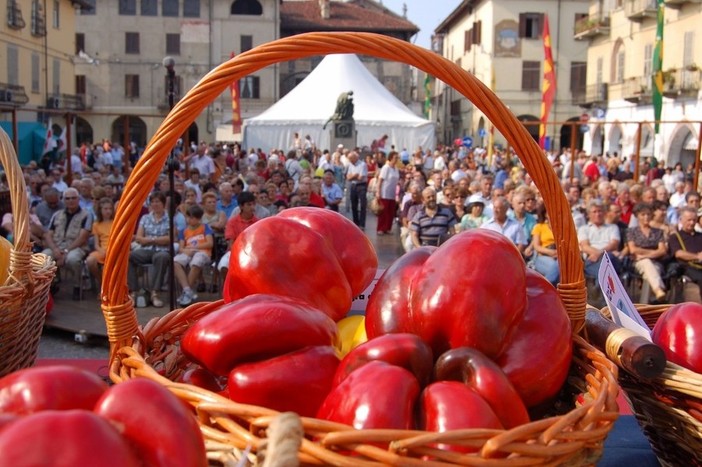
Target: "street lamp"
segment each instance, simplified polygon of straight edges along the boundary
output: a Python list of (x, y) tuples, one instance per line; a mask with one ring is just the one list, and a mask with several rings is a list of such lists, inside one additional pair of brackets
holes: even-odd
[[(169, 295), (170, 311), (174, 310), (176, 306), (175, 277), (174, 271), (175, 243), (175, 229), (174, 225), (175, 209), (175, 171), (180, 169), (180, 164), (175, 153), (175, 148), (173, 148), (168, 159), (167, 164), (169, 187), (169, 246), (171, 259), (171, 263), (169, 271)], [(175, 104), (175, 86), (176, 78), (174, 66), (175, 66), (175, 61), (173, 57), (168, 56), (163, 59), (163, 66), (167, 69), (166, 78), (167, 92), (169, 109), (172, 110)]]

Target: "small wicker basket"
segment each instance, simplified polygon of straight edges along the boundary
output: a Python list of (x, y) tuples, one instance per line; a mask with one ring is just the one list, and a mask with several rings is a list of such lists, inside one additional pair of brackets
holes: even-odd
[[(199, 113), (234, 81), (269, 65), (303, 57), (336, 53), (360, 53), (409, 64), (433, 75), (465, 96), (484, 112), (517, 152), (545, 198), (558, 248), (563, 283), (558, 288), (577, 334), (583, 327), (586, 303), (586, 289), (575, 229), (568, 204), (553, 169), (525, 128), (490, 90), (473, 76), (453, 63), (432, 52), (400, 40), (368, 33), (309, 33), (295, 36), (265, 44), (240, 55), (212, 70), (176, 105), (153, 137), (128, 182), (114, 220), (105, 266), (102, 305), (111, 344), (111, 378), (116, 382), (135, 377), (146, 377), (159, 381), (196, 409), (204, 436), (213, 450), (213, 458), (239, 454), (245, 449), (260, 450), (266, 435), (266, 428), (278, 413), (269, 409), (242, 405), (200, 388), (174, 382), (187, 363), (178, 346), (179, 338), (193, 322), (220, 306), (221, 302), (195, 304), (149, 323), (139, 330), (133, 305), (129, 300), (126, 282), (129, 246), (140, 208), (154, 184), (171, 148)], [(348, 426), (304, 417), (302, 424), (306, 435), (299, 448), (299, 458), (302, 463), (358, 466), (383, 464), (404, 465), (586, 465), (595, 463), (601, 454), (604, 440), (618, 415), (616, 366), (583, 339), (574, 334), (574, 356), (570, 381), (584, 397), (582, 405), (569, 407), (566, 414), (536, 421), (510, 430), (463, 430), (440, 433), (388, 430), (355, 430)], [(475, 446), (479, 453), (466, 454), (437, 450), (434, 444), (449, 442)], [(388, 450), (377, 447), (377, 443), (389, 443)]]
[[(619, 381), (629, 404), (661, 464), (665, 466), (702, 465), (702, 375), (668, 361), (662, 375), (650, 380), (641, 378), (627, 371), (619, 371)], [(635, 305), (648, 326), (652, 329), (660, 316), (671, 305)], [(616, 345), (606, 349), (611, 361), (618, 362), (617, 355), (619, 351)], [(609, 309), (605, 308), (601, 311), (607, 318), (611, 317)]]
[(14, 149), (7, 134), (0, 127), (0, 162), (4, 167), (9, 185), (14, 225), (14, 247), (10, 255), (10, 264), (9, 277), (5, 284), (0, 284), (0, 377), (20, 369), (32, 366), (35, 361), (45, 318), (50, 286), (57, 270), (53, 259), (42, 254), (32, 254), (32, 246), (30, 241), (29, 210), (25, 181)]

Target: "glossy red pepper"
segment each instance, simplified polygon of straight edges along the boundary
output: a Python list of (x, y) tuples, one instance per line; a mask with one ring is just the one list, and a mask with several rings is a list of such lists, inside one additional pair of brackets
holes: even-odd
[[(22, 418), (13, 423), (0, 433), (0, 467), (36, 466), (74, 467), (78, 466), (127, 467), (143, 465), (128, 443), (111, 423), (93, 412), (85, 410), (45, 410)], [(142, 433), (146, 438), (152, 433)]]
[[(443, 381), (430, 384), (422, 393), (420, 407), (420, 427), (428, 431), (443, 432), (461, 429), (479, 428), (492, 429), (499, 429), (503, 428), (497, 416), (489, 405), (478, 393), (461, 382)], [(465, 452), (472, 452), (478, 449), (455, 445), (439, 445), (439, 449), (447, 449)]]
[[(476, 348), (501, 366), (528, 408), (539, 404), (557, 393), (565, 380), (570, 363), (572, 345), (570, 323), (556, 290), (534, 272), (526, 268), (520, 254), (511, 242), (501, 235), (487, 230), (477, 229), (458, 234), (437, 249), (422, 263), (423, 253), (411, 260), (402, 258), (381, 277), (371, 297), (366, 319), (366, 329), (369, 337), (406, 329), (420, 336), (431, 347), (436, 356), (451, 348), (464, 347)], [(527, 276), (531, 281), (527, 290)]]
[(384, 333), (408, 330), (419, 335), (432, 349), (436, 356), (452, 347), (475, 347), (491, 358), (501, 354), (509, 343), (509, 336), (526, 309), (525, 265), (520, 253), (509, 239), (498, 233), (482, 229), (474, 229), (456, 235), (426, 257), (426, 252), (418, 253), (416, 257), (400, 260), (397, 269), (393, 266), (381, 277), (371, 297), (376, 296), (368, 311), (367, 330), (369, 337)]
[(402, 367), (412, 372), (417, 379), (421, 387), (425, 386), (431, 378), (433, 365), (433, 358), (431, 349), (417, 335), (405, 333), (389, 334), (377, 337), (360, 345), (349, 352), (341, 362), (334, 378), (334, 386), (336, 386), (355, 370), (371, 361), (379, 360), (393, 365)]
[(325, 345), (337, 345), (337, 324), (325, 314), (305, 302), (290, 297), (258, 294), (225, 305), (194, 323), (183, 336), (181, 346), (184, 354), (192, 361), (197, 363), (215, 374), (225, 376), (238, 364), (262, 360), (291, 352), (308, 346)]
[(672, 306), (660, 316), (653, 329), (652, 340), (663, 349), (668, 360), (698, 373), (702, 373), (702, 305), (694, 302), (686, 302)]
[(410, 295), (413, 285), (413, 281), (430, 255), (437, 249), (432, 246), (424, 246), (410, 251), (395, 261), (383, 274), (371, 293), (367, 304), (365, 316), (366, 333), (369, 339), (389, 333), (395, 333), (414, 332), (414, 327), (409, 310)]
[[(144, 378), (136, 378), (112, 386), (96, 404), (95, 413), (112, 422), (137, 453), (145, 466), (184, 467), (208, 466), (204, 442), (194, 412), (189, 411), (185, 404), (162, 385)], [(103, 455), (110, 456), (110, 451), (103, 451)]]
[(530, 269), (527, 272), (527, 287), (528, 305), (526, 313), (510, 337), (510, 342), (505, 352), (496, 359), (496, 363), (500, 366), (519, 394), (527, 407), (533, 407), (550, 399), (556, 395), (564, 383), (567, 376), (572, 358), (572, 346), (571, 323), (557, 290), (540, 274)]
[(406, 369), (379, 361), (372, 361), (354, 371), (328, 394), (317, 414), (317, 418), (350, 425), (357, 429), (387, 428), (392, 429), (409, 429), (413, 427), (414, 408), (419, 391), (419, 385), (414, 375)]
[(332, 381), (339, 363), (336, 350), (329, 346), (314, 346), (266, 360), (237, 366), (230, 373), (227, 386), (229, 397), (236, 402), (261, 406), (280, 411), (293, 411), (302, 416), (314, 417), (332, 387)]
[(432, 347), (436, 356), (451, 348), (460, 347), (474, 347), (491, 358), (501, 354), (509, 343), (509, 335), (522, 317), (527, 305), (525, 278), (525, 265), (521, 255), (511, 241), (501, 234), (483, 229), (473, 229), (456, 235), (440, 247), (427, 259), (412, 285), (411, 298), (411, 312), (416, 332)]
[(374, 246), (370, 240), (351, 220), (340, 214), (330, 210), (311, 207), (301, 207), (282, 210), (277, 216), (292, 219), (306, 226), (323, 237), (332, 248), (337, 257), (351, 289), (352, 298), (362, 293), (374, 279), (378, 265), (378, 261)]
[(0, 433), (15, 421), (20, 419), (21, 417), (19, 415), (8, 413), (0, 413)]
[(462, 347), (449, 350), (440, 356), (434, 368), (434, 379), (438, 381), (447, 380), (461, 381), (472, 389), (488, 403), (504, 427), (509, 429), (529, 422), (529, 416), (526, 408), (518, 393), (499, 366), (476, 349)]
[(0, 412), (20, 414), (27, 414), (43, 410), (58, 410), (81, 409), (92, 410), (96, 402), (108, 387), (106, 383), (95, 374), (73, 366), (65, 365), (54, 365), (33, 367), (14, 372), (0, 379)]
[(258, 293), (270, 293), (293, 297), (307, 301), (336, 321), (342, 319), (349, 311), (353, 297), (362, 292), (372, 281), (377, 268), (377, 257), (371, 243), (359, 229), (343, 216), (330, 210), (303, 207), (286, 210), (279, 215), (263, 219), (252, 225), (239, 235), (232, 246), (229, 269), (224, 297), (228, 301)]

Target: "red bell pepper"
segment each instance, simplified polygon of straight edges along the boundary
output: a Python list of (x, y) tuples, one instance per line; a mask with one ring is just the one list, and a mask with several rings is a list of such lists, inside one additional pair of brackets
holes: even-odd
[(428, 258), (437, 248), (432, 246), (424, 246), (410, 251), (395, 261), (383, 274), (371, 293), (367, 304), (365, 316), (366, 333), (369, 339), (389, 333), (395, 333), (414, 332), (414, 327), (409, 310), (410, 294), (415, 278)]
[(436, 356), (451, 348), (460, 347), (474, 347), (491, 358), (501, 354), (509, 343), (510, 333), (521, 319), (526, 308), (525, 264), (520, 253), (510, 240), (498, 233), (483, 229), (474, 229), (456, 235), (438, 249), (427, 259), (413, 284), (411, 294), (411, 312), (416, 332), (432, 347)]
[(106, 383), (95, 374), (69, 365), (53, 365), (34, 367), (17, 371), (0, 379), (0, 412), (13, 413), (22, 415), (44, 410), (58, 410), (81, 409), (92, 410), (96, 402), (108, 387)]
[(373, 245), (369, 238), (350, 220), (344, 216), (334, 211), (312, 207), (298, 207), (300, 208), (285, 209), (276, 216), (294, 220), (306, 226), (323, 237), (331, 247), (337, 257), (351, 288), (352, 298), (362, 293), (374, 279), (378, 265), (378, 259)]
[(571, 323), (558, 292), (545, 278), (535, 271), (527, 269), (527, 287), (528, 305), (526, 313), (512, 334), (506, 351), (497, 358), (496, 362), (502, 369), (512, 383), (527, 407), (532, 407), (550, 399), (557, 394), (565, 381), (569, 370), (572, 357), (572, 346)]
[(343, 381), (331, 391), (324, 401), (317, 414), (317, 418), (350, 425), (357, 429), (387, 428), (392, 429), (412, 429), (414, 409), (419, 390), (419, 385), (414, 375), (406, 369), (380, 361), (372, 361), (354, 371)]
[[(522, 317), (526, 307), (525, 265), (521, 255), (512, 242), (499, 233), (481, 229), (475, 229), (458, 234), (427, 256), (424, 251), (406, 260), (400, 259), (396, 269), (393, 265), (380, 279), (371, 297), (376, 296), (368, 311), (367, 330), (369, 337), (383, 333), (408, 330), (419, 335), (432, 349), (436, 356), (452, 347), (475, 347), (492, 359), (503, 352), (509, 342), (510, 333)], [(499, 265), (499, 271), (493, 271), (495, 265)]]
[(400, 334), (389, 334), (377, 337), (360, 345), (349, 352), (341, 362), (334, 378), (334, 386), (336, 386), (355, 370), (371, 361), (379, 360), (387, 363), (405, 368), (413, 373), (422, 388), (428, 383), (432, 374), (433, 358), (431, 349), (417, 336), (413, 334), (404, 333)]
[[(555, 395), (563, 384), (570, 364), (572, 347), (570, 323), (556, 290), (534, 272), (526, 268), (519, 252), (506, 237), (491, 231), (477, 229), (458, 234), (428, 256), (423, 252), (412, 258), (401, 258), (381, 277), (369, 301), (365, 327), (369, 337), (403, 331), (415, 333), (431, 346), (435, 356), (451, 348), (468, 347), (478, 349), (502, 368), (528, 408)], [(527, 289), (527, 277), (531, 278)]]
[[(10, 425), (0, 433), (0, 467), (19, 466), (45, 466), (68, 467), (82, 466), (127, 467), (143, 465), (127, 442), (110, 422), (88, 410), (46, 410), (23, 417)], [(153, 433), (145, 432), (141, 436), (150, 437)], [(142, 407), (131, 407), (130, 410), (138, 410)]]
[(0, 413), (0, 433), (15, 421), (20, 419), (22, 417), (20, 416), (15, 414), (7, 413)]
[[(112, 386), (97, 403), (95, 409), (97, 414), (112, 422), (117, 427), (124, 438), (130, 443), (146, 466), (183, 467), (208, 466), (203, 438), (193, 412), (166, 388), (155, 382), (144, 378), (137, 378)], [(105, 451), (106, 457), (111, 454)]]
[(362, 292), (372, 281), (377, 267), (377, 257), (371, 243), (359, 229), (343, 216), (332, 211), (313, 208), (293, 208), (276, 216), (263, 219), (249, 227), (239, 235), (232, 246), (229, 269), (224, 297), (228, 301), (259, 293), (269, 293), (293, 297), (307, 301), (336, 321), (342, 319), (349, 311), (353, 297)]
[(447, 380), (461, 381), (472, 389), (488, 403), (497, 416), (503, 426), (508, 429), (528, 423), (529, 417), (526, 407), (515, 389), (499, 366), (476, 349), (462, 347), (449, 350), (440, 356), (436, 363), (434, 370), (434, 379), (438, 381)]
[[(490, 406), (478, 393), (461, 382), (447, 381), (432, 383), (422, 392), (420, 409), (421, 419), (420, 424), (422, 429), (429, 431), (443, 432), (461, 429), (479, 428), (492, 429), (503, 429), (499, 419)], [(467, 452), (475, 451), (475, 449), (453, 445), (439, 445), (438, 448)]]
[(663, 349), (668, 360), (698, 373), (702, 373), (702, 305), (694, 302), (686, 302), (672, 306), (659, 317), (653, 329), (652, 340)]
[(181, 343), (182, 350), (187, 357), (217, 375), (227, 376), (233, 367), (242, 363), (262, 360), (295, 351), (308, 346), (325, 345), (337, 345), (337, 326), (328, 316), (307, 303), (290, 297), (258, 294), (225, 305), (194, 323), (183, 336)]
[(293, 411), (302, 416), (314, 417), (332, 387), (332, 381), (340, 360), (335, 349), (329, 346), (314, 346), (266, 360), (237, 366), (230, 372), (227, 385), (229, 397), (236, 402), (261, 406), (280, 411)]

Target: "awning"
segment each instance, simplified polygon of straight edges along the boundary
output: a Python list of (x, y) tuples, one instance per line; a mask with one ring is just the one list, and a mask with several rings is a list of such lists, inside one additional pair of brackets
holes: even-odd
[(684, 145), (683, 148), (685, 150), (691, 150), (695, 151), (698, 149), (699, 143), (699, 139), (691, 135), (687, 140)]

